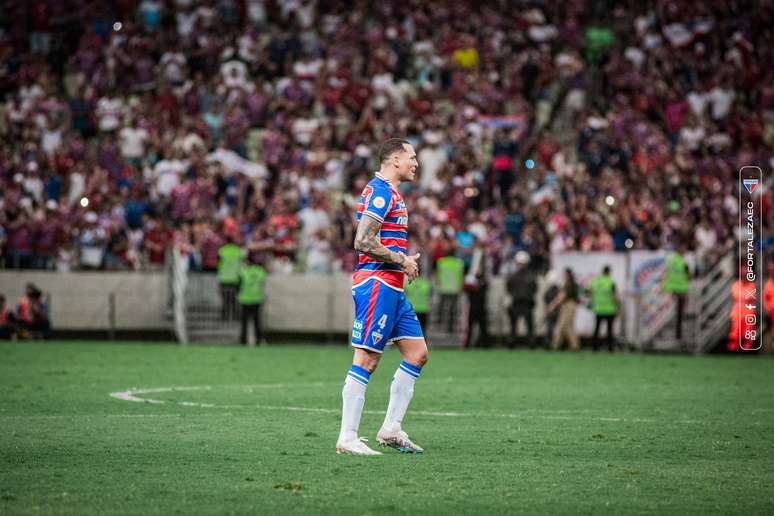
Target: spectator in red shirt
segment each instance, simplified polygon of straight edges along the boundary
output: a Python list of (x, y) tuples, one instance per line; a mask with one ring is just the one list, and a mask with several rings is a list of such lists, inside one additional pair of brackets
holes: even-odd
[(0, 293), (0, 339), (8, 340), (12, 338), (16, 332), (16, 315), (11, 311), (7, 305), (5, 296)]
[(147, 261), (151, 268), (161, 268), (165, 263), (166, 252), (171, 240), (170, 234), (163, 222), (153, 218), (149, 215), (144, 215), (144, 221), (145, 235), (144, 244), (144, 248), (147, 255)]

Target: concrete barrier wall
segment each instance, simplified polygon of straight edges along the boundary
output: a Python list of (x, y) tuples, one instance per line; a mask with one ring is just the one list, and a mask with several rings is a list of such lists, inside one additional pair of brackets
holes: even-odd
[(298, 275), (268, 277), (266, 288), (266, 301), (263, 313), (268, 331), (299, 332), (324, 332), (347, 333), (351, 328), (354, 308), (351, 291), (351, 276), (342, 274), (332, 275)]
[(50, 298), (52, 324), (59, 329), (108, 329), (110, 325), (110, 294), (115, 294), (115, 317), (116, 329), (128, 330), (147, 329), (168, 329), (172, 326), (166, 317), (168, 293), (167, 278), (163, 273), (133, 272), (108, 273), (104, 272), (73, 272), (67, 273), (34, 271), (0, 271), (0, 292), (5, 295), (10, 305), (15, 307), (29, 282), (36, 284)]
[[(105, 330), (110, 328), (109, 307), (110, 293), (115, 295), (115, 330), (171, 330), (168, 279), (164, 273), (102, 272), (79, 272), (65, 273), (30, 271), (0, 271), (0, 292), (6, 295), (10, 304), (15, 306), (27, 282), (33, 282), (51, 297), (52, 323), (56, 329)], [(281, 332), (348, 333), (351, 329), (353, 308), (350, 274), (319, 275), (309, 274), (273, 275), (267, 279), (266, 300), (263, 310), (265, 328), (269, 331)], [(652, 307), (646, 302), (638, 304), (635, 295), (648, 285), (643, 286), (638, 264), (660, 256), (663, 263), (663, 253), (651, 251), (638, 251), (625, 255), (614, 253), (572, 253), (554, 256), (552, 260), (558, 271), (564, 266), (571, 266), (582, 284), (595, 275), (603, 264), (613, 264), (618, 292), (625, 301), (617, 324), (627, 329), (626, 333), (631, 341), (639, 332), (636, 323), (641, 314), (658, 310), (659, 306)], [(509, 324), (505, 303), (504, 277), (491, 279), (489, 290), (489, 328), (493, 335), (508, 334)], [(201, 275), (193, 273), (189, 275), (189, 290), (196, 287), (193, 297), (216, 311), (221, 304), (215, 274)], [(538, 282), (534, 315), (537, 335), (545, 332), (543, 297), (545, 286), (541, 278)], [(593, 332), (593, 317), (585, 307), (580, 307), (575, 329), (583, 336)], [(659, 275), (652, 272), (650, 289), (660, 296)], [(520, 332), (526, 330), (521, 323)]]
[[(51, 320), (55, 328), (65, 330), (106, 330), (110, 328), (110, 293), (115, 297), (115, 330), (172, 330), (172, 324), (168, 303), (169, 289), (167, 276), (161, 272), (76, 272), (66, 273), (30, 271), (0, 271), (0, 293), (5, 294), (11, 305), (15, 306), (29, 281), (34, 283), (51, 297)], [(354, 308), (351, 293), (351, 276), (347, 274), (321, 275), (296, 274), (269, 276), (266, 287), (266, 300), (263, 310), (265, 328), (270, 331), (284, 332), (345, 333), (350, 332)], [(490, 285), (489, 294), (490, 316), (489, 325), (493, 334), (507, 333), (508, 323), (503, 304), (504, 282), (501, 278), (494, 278)], [(214, 307), (219, 306), (219, 293), (214, 275), (208, 275), (205, 282), (200, 283), (202, 301)], [(539, 332), (543, 306), (539, 304), (536, 311)]]
[[(58, 330), (106, 330), (110, 328), (110, 294), (114, 293), (116, 330), (172, 329), (172, 322), (169, 317), (167, 276), (163, 273), (105, 272), (77, 272), (65, 273), (30, 271), (0, 271), (0, 292), (6, 296), (10, 305), (14, 307), (23, 294), (26, 283), (34, 283), (51, 299), (51, 321)], [(353, 309), (349, 275), (306, 275), (272, 276), (267, 279), (264, 318), (266, 330), (289, 332), (331, 332), (346, 333), (351, 327)], [(209, 304), (216, 305), (220, 302), (217, 285), (213, 275), (211, 283)]]
[[(335, 333), (347, 333), (351, 330), (354, 308), (351, 290), (351, 274), (293, 274), (268, 276), (266, 287), (266, 293), (263, 309), (263, 321), (265, 329), (276, 332)], [(503, 335), (509, 331), (509, 323), (504, 303), (505, 283), (504, 278), (491, 278), (488, 294), (490, 334)], [(215, 274), (189, 274), (189, 297), (198, 305), (209, 306), (212, 311), (219, 311), (220, 299)], [(536, 331), (542, 331), (542, 302), (536, 305)], [(542, 281), (538, 281), (538, 294), (542, 299)], [(527, 330), (522, 320), (522, 332)]]

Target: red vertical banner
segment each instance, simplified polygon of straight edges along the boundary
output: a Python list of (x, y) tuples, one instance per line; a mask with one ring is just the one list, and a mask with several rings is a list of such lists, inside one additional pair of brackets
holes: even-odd
[(738, 335), (739, 350), (747, 351), (760, 350), (762, 343), (763, 317), (763, 284), (764, 256), (762, 250), (762, 194), (763, 179), (761, 167), (746, 166), (739, 169), (739, 248), (738, 279), (733, 289), (734, 307), (732, 314), (732, 328)]

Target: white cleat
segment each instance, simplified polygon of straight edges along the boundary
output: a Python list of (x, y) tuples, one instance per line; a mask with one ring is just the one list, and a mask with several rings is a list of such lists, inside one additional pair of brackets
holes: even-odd
[(405, 431), (401, 430), (394, 432), (389, 432), (382, 429), (377, 433), (377, 440), (381, 447), (385, 447), (389, 446), (397, 450), (402, 453), (416, 454), (424, 452), (423, 448), (412, 442)]
[(359, 439), (354, 439), (347, 441), (338, 441), (336, 445), (336, 454), (346, 454), (362, 456), (375, 456), (382, 455), (382, 453), (372, 449)]

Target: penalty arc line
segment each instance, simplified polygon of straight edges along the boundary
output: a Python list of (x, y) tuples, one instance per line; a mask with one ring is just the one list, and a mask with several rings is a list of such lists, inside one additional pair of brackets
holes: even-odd
[[(163, 400), (141, 397), (137, 395), (183, 391), (183, 392), (211, 390), (213, 386), (187, 386), (183, 387), (166, 387), (139, 389), (132, 389), (110, 393), (110, 397), (125, 401), (155, 404), (162, 404), (175, 403), (180, 406), (191, 407), (231, 409), (253, 409), (279, 411), (340, 414), (340, 409), (327, 408), (253, 404), (247, 405), (219, 405), (208, 403), (185, 401), (170, 402)], [(659, 423), (658, 419), (641, 418), (577, 416), (552, 414), (536, 414), (532, 412), (510, 413), (476, 413), (423, 411), (411, 411), (411, 415), (426, 417), (491, 417), (516, 419), (523, 418), (532, 418), (562, 420), (590, 420), (608, 422), (652, 423)], [(385, 411), (363, 410), (365, 414), (383, 415)], [(699, 423), (695, 420), (686, 419), (675, 421), (679, 423), (690, 424)], [(274, 384), (256, 384), (262, 387), (274, 387)]]

